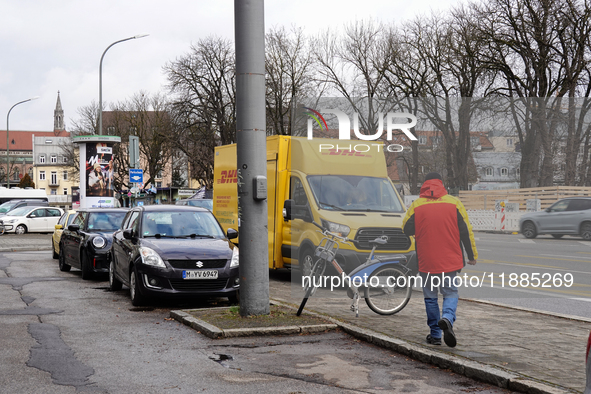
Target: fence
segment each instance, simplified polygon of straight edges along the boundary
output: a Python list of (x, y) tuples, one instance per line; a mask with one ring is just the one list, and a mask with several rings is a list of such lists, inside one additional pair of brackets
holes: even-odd
[(556, 187), (545, 187), (499, 190), (459, 191), (459, 197), (467, 210), (494, 210), (496, 200), (504, 200), (510, 203), (519, 203), (519, 211), (525, 211), (526, 207), (526, 203), (528, 199), (539, 199), (541, 203), (541, 210), (545, 209), (558, 200), (565, 197), (578, 196), (591, 196), (591, 187), (554, 186)]
[(504, 221), (501, 222), (501, 212), (496, 212), (493, 210), (469, 210), (467, 211), (471, 225), (475, 231), (505, 231), (512, 232), (519, 231), (519, 219), (525, 212), (503, 212), (504, 217)]

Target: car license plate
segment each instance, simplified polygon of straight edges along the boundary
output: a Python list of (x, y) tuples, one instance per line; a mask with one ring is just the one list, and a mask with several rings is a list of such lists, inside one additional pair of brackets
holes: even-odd
[(185, 269), (182, 273), (183, 279), (217, 279), (218, 277), (218, 271), (216, 270), (191, 270), (187, 271)]

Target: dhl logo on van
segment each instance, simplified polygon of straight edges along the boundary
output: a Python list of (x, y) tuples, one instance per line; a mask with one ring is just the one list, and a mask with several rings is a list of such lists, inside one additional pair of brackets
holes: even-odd
[(237, 170), (224, 170), (221, 172), (221, 176), (217, 181), (218, 184), (235, 183), (237, 183)]
[(329, 155), (350, 156), (359, 156), (363, 157), (370, 156), (372, 155), (367, 155), (363, 153), (355, 151), (356, 150), (346, 150), (337, 148), (333, 148), (325, 151), (321, 151), (322, 156), (323, 155)]

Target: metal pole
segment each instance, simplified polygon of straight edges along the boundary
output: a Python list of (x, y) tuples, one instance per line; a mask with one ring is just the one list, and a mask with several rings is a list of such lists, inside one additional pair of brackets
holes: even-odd
[(113, 46), (119, 43), (130, 40), (145, 37), (150, 34), (141, 34), (135, 36), (120, 40), (113, 43), (108, 46), (103, 53), (100, 60), (99, 69), (99, 135), (102, 135), (102, 78), (102, 67), (103, 59), (107, 51)]
[(10, 152), (9, 145), (9, 119), (10, 113), (15, 106), (34, 100), (39, 98), (39, 96), (35, 96), (26, 100), (21, 101), (13, 105), (9, 110), (7, 116), (7, 125), (6, 130), (7, 138), (6, 136), (7, 145), (6, 152), (7, 174), (6, 172), (7, 180), (7, 188), (10, 189), (10, 169), (9, 150)]
[(236, 109), (238, 190), (240, 221), (240, 316), (269, 314), (268, 225), (266, 191), (266, 130), (265, 107), (265, 56), (264, 33), (264, 0), (234, 0), (235, 18), (236, 76)]

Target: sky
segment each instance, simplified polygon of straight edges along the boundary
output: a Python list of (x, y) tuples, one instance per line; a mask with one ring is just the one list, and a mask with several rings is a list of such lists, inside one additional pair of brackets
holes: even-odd
[[(120, 43), (110, 48), (103, 59), (102, 81), (103, 103), (124, 102), (141, 91), (150, 95), (166, 91), (166, 77), (162, 70), (165, 65), (189, 53), (191, 44), (209, 36), (220, 36), (234, 41), (234, 1), (230, 0), (80, 0), (0, 0), (0, 126), (0, 130), (6, 130), (5, 118), (13, 104), (39, 95), (36, 100), (18, 105), (10, 113), (9, 130), (52, 131), (54, 111), (59, 90), (67, 130), (78, 117), (78, 109), (99, 100), (99, 63), (104, 50), (113, 42), (140, 34), (149, 34), (149, 36)], [(420, 14), (447, 10), (461, 0), (419, 0), (411, 1), (373, 0), (354, 1), (350, 0), (266, 0), (265, 5), (265, 29), (276, 26), (301, 26), (307, 34), (316, 34), (328, 27), (338, 28), (349, 22), (371, 19), (388, 23), (408, 20)]]

